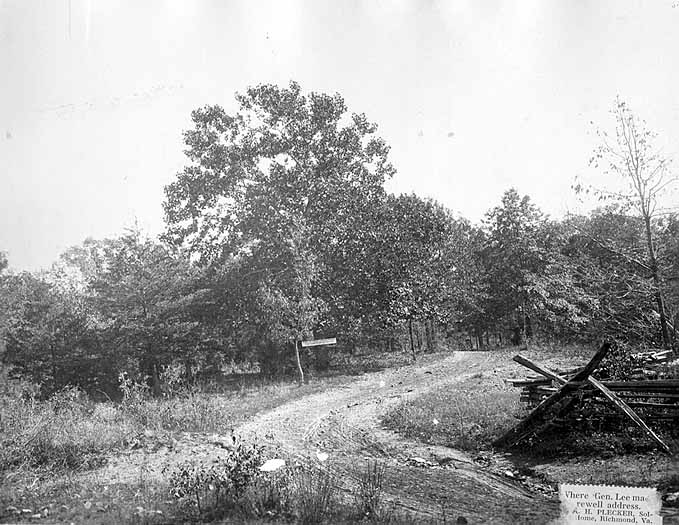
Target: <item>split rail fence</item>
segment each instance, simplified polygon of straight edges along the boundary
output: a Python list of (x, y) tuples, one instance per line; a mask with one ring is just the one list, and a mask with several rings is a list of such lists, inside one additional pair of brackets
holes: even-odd
[(531, 413), (514, 427), (494, 442), (496, 447), (511, 447), (531, 437), (556, 427), (565, 427), (584, 419), (597, 420), (626, 418), (640, 428), (664, 451), (670, 452), (670, 448), (646, 421), (669, 421), (679, 424), (679, 379), (657, 379), (658, 372), (653, 367), (670, 360), (672, 351), (640, 353), (634, 356), (639, 368), (635, 371), (637, 379), (626, 381), (600, 381), (591, 376), (611, 348), (611, 344), (605, 341), (587, 365), (581, 368), (559, 371), (554, 371), (521, 355), (515, 356), (513, 360), (539, 375), (523, 379), (510, 381), (514, 386), (522, 388), (520, 399), (532, 409)]

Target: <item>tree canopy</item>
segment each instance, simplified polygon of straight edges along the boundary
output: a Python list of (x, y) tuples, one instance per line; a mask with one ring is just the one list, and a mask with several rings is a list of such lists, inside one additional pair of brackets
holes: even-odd
[(19, 375), (41, 384), (45, 394), (72, 383), (92, 391), (115, 392), (118, 372), (133, 374), (159, 394), (166, 371), (179, 365), (186, 379), (224, 369), (225, 363), (247, 363), (272, 376), (328, 367), (328, 357), (319, 349), (309, 352), (298, 344), (308, 338), (338, 337), (337, 353), (369, 348), (408, 352), (412, 356), (439, 348), (478, 348), (537, 340), (594, 341), (605, 335), (633, 345), (655, 346), (675, 344), (679, 306), (679, 220), (672, 210), (658, 214), (658, 198), (672, 180), (667, 161), (652, 150), (653, 134), (618, 100), (615, 111), (617, 130), (613, 139), (603, 133), (593, 163), (628, 182), (625, 192), (598, 191), (602, 207), (584, 215), (552, 220), (527, 196), (510, 187), (477, 226), (432, 199), (387, 193), (383, 185), (396, 172), (389, 160), (389, 147), (363, 113), (351, 113), (340, 94), (306, 93), (294, 81), (286, 87), (259, 84), (236, 96), (237, 109), (229, 115), (221, 106), (205, 106), (192, 113), (193, 127), (184, 133), (187, 165), (166, 188), (164, 206), (167, 229), (158, 240), (133, 229), (110, 239), (89, 239), (65, 251), (48, 272), (14, 273), (8, 268), (7, 257), (0, 252), (0, 356)]

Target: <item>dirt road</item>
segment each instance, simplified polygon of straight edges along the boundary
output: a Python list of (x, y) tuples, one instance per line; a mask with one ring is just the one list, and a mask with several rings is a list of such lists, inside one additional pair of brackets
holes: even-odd
[(558, 503), (554, 498), (532, 490), (498, 471), (478, 465), (469, 454), (443, 447), (434, 447), (407, 440), (380, 427), (380, 415), (401, 401), (423, 393), (436, 386), (460, 381), (480, 372), (491, 371), (510, 357), (500, 352), (456, 352), (443, 360), (399, 368), (366, 375), (344, 386), (306, 397), (259, 416), (237, 429), (242, 435), (264, 437), (289, 455), (317, 462), (316, 451), (328, 452), (329, 458), (325, 465), (347, 487), (356, 479), (357, 470), (370, 459), (380, 459), (387, 467), (385, 486), (387, 499), (399, 508), (426, 520), (443, 520), (444, 511), (448, 521), (464, 516), (471, 523), (545, 523), (558, 515)]
[[(278, 448), (286, 457), (316, 463), (330, 472), (348, 494), (357, 478), (358, 469), (365, 468), (369, 460), (379, 460), (387, 468), (384, 482), (385, 498), (401, 514), (407, 513), (419, 521), (440, 523), (454, 523), (458, 516), (464, 516), (470, 523), (545, 524), (558, 515), (558, 502), (553, 494), (541, 492), (504, 474), (508, 465), (499, 455), (489, 463), (479, 464), (470, 454), (444, 447), (429, 446), (402, 437), (381, 427), (380, 416), (400, 402), (419, 395), (437, 386), (456, 383), (476, 374), (506, 367), (511, 361), (510, 353), (496, 352), (455, 352), (446, 357), (426, 356), (417, 364), (360, 376), (340, 386), (298, 399), (256, 416), (236, 429), (236, 433)], [(90, 476), (111, 483), (130, 483), (142, 477), (148, 480), (165, 478), (167, 470), (182, 462), (208, 461), (223, 452), (223, 446), (230, 441), (229, 436), (184, 433), (170, 445), (149, 450), (145, 447), (114, 458), (108, 465)], [(316, 456), (317, 451), (326, 452), (330, 457), (321, 465)]]

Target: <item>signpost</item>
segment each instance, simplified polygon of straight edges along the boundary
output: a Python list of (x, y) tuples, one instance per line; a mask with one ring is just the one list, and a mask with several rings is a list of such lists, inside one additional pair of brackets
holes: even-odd
[(326, 345), (335, 345), (337, 342), (336, 338), (326, 338), (328, 339), (323, 339), (304, 341), (300, 342), (302, 347), (310, 347)]
[[(329, 345), (334, 345), (337, 343), (336, 338), (325, 338), (327, 339), (322, 339), (305, 341), (301, 341), (301, 347), (311, 347)], [(302, 368), (299, 353), (298, 341), (295, 341), (295, 350), (298, 369), (300, 380), (300, 386), (304, 381), (304, 373)]]

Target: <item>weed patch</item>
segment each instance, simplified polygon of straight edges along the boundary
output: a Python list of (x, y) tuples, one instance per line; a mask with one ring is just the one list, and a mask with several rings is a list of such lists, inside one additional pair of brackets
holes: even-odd
[(49, 467), (57, 470), (64, 469), (73, 470), (94, 468), (104, 463), (108, 453), (127, 444), (135, 433), (135, 429), (120, 418), (96, 409), (84, 394), (73, 387), (57, 393), (45, 402), (38, 401), (35, 397), (21, 398), (2, 397), (0, 404), (0, 473), (14, 468), (27, 467)]
[(197, 463), (185, 463), (171, 473), (169, 480), (171, 494), (188, 515), (201, 519), (218, 519), (239, 508), (246, 491), (259, 473), (258, 468), (262, 463), (262, 449), (257, 445), (244, 442), (234, 436), (231, 448), (222, 456), (215, 458), (211, 464)]
[(377, 461), (372, 462), (368, 462), (364, 469), (359, 472), (357, 492), (355, 496), (357, 510), (361, 518), (373, 519), (373, 520), (382, 516), (382, 495), (384, 478), (386, 470), (385, 466)]
[(292, 489), (294, 496), (296, 518), (299, 523), (306, 524), (321, 523), (331, 515), (337, 503), (337, 487), (331, 474), (326, 470), (315, 468), (304, 468), (296, 470), (292, 478)]
[(439, 387), (413, 400), (400, 404), (384, 416), (383, 422), (387, 427), (410, 438), (415, 438), (424, 442), (475, 451), (487, 447), (491, 441), (513, 425), (525, 414), (525, 408), (521, 405), (516, 390), (506, 386), (500, 379), (478, 375), (460, 382)]

